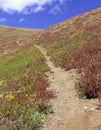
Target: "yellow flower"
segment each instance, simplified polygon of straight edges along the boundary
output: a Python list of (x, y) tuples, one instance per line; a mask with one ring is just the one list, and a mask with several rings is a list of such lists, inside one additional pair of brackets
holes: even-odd
[(27, 97), (30, 95), (26, 94), (26, 98)]
[(8, 96), (7, 94), (5, 98), (8, 100), (14, 100), (14, 95), (11, 93), (8, 94)]

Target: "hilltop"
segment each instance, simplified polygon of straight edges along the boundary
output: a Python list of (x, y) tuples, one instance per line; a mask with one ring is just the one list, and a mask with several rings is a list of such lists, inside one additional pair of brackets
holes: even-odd
[(22, 48), (29, 46), (33, 45), (32, 44), (31, 41), (32, 43), (32, 38), (36, 38), (36, 36), (43, 30), (33, 29), (29, 29), (19, 28), (15, 28), (4, 26), (0, 26), (0, 59), (4, 59), (10, 55), (16, 54), (16, 50), (17, 51)]
[(3, 44), (1, 45), (6, 44), (10, 42), (21, 41), (25, 40), (29, 40), (30, 37), (36, 35), (43, 30), (33, 29), (20, 28), (16, 28), (7, 26), (0, 26), (0, 45)]

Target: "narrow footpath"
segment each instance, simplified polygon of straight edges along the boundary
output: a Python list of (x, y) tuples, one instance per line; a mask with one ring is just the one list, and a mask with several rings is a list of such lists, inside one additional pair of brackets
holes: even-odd
[(51, 71), (47, 73), (48, 79), (49, 77), (50, 89), (54, 91), (56, 95), (56, 98), (52, 99), (50, 102), (54, 111), (54, 113), (47, 116), (45, 120), (43, 121), (45, 122), (43, 127), (42, 130), (101, 130), (101, 110), (96, 110), (96, 105), (97, 99), (83, 100), (85, 99), (78, 99), (75, 87), (75, 84), (77, 76), (75, 70), (65, 71), (65, 70), (55, 66), (52, 61), (51, 61), (49, 56), (47, 56), (47, 52), (45, 48), (40, 47), (39, 45), (35, 45), (43, 54), (46, 60), (47, 65), (49, 66)]

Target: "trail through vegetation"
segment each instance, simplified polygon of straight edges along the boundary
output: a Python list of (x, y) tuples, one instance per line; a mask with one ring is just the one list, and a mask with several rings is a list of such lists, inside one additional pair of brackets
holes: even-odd
[(35, 45), (43, 54), (46, 59), (46, 62), (48, 66), (49, 66), (51, 71), (47, 73), (47, 75), (49, 78), (50, 85), (50, 89), (54, 91), (56, 95), (56, 98), (51, 100), (51, 102), (50, 102), (54, 111), (54, 113), (50, 115), (45, 119), (45, 123), (42, 129), (45, 130), (101, 130), (101, 111), (96, 109), (96, 105), (97, 99), (79, 99), (76, 92), (75, 85), (76, 79), (78, 76), (75, 70), (65, 71), (65, 70), (58, 67), (55, 67), (49, 56), (47, 56), (47, 51), (43, 48), (37, 45)]

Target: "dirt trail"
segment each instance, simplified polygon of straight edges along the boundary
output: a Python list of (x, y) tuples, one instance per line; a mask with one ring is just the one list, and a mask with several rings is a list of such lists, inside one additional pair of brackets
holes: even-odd
[(47, 63), (51, 70), (52, 71), (47, 73), (47, 74), (49, 78), (50, 85), (50, 89), (54, 91), (56, 95), (56, 98), (51, 100), (51, 102), (50, 102), (54, 111), (54, 114), (49, 115), (45, 121), (45, 123), (42, 130), (101, 130), (101, 112), (100, 110), (96, 110), (96, 105), (97, 100), (88, 100), (78, 99), (76, 95), (77, 95), (75, 88), (75, 83), (77, 75), (75, 71), (76, 70), (72, 70), (67, 72), (64, 70), (60, 68), (54, 66), (53, 61), (52, 63), (49, 56), (47, 56), (47, 53), (45, 49), (41, 47), (36, 45), (36, 46), (43, 54), (46, 59), (46, 63)]

